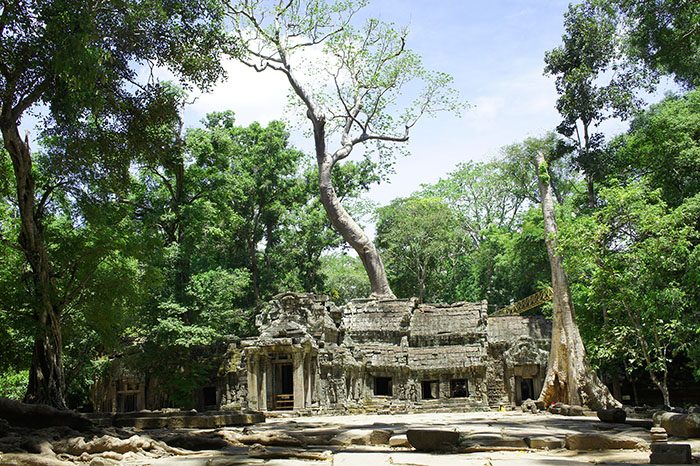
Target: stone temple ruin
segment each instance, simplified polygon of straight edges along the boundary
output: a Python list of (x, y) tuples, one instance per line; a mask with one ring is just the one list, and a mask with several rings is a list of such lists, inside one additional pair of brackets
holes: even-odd
[[(487, 316), (487, 303), (418, 304), (417, 300), (355, 300), (339, 308), (327, 296), (295, 293), (277, 295), (256, 319), (259, 336), (232, 343), (221, 356), (223, 369), (211, 375), (209, 383), (194, 395), (198, 409), (217, 409), (228, 407), (265, 411), (284, 410), (319, 412), (388, 412), (461, 410), (520, 405), (521, 401), (539, 396), (546, 370), (551, 334), (551, 323), (541, 316)], [(162, 396), (155, 393), (158, 384), (144, 376), (122, 371), (116, 372), (96, 386), (95, 407), (105, 411), (118, 411), (162, 408)]]

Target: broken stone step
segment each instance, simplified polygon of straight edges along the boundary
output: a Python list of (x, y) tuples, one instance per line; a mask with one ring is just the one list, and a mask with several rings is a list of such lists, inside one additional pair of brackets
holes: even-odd
[(560, 449), (564, 447), (564, 442), (562, 439), (550, 436), (543, 436), (541, 437), (527, 437), (524, 439), (529, 448), (536, 449), (546, 449), (551, 450), (556, 449)]
[(652, 444), (651, 447), (650, 464), (692, 464), (691, 448), (689, 444)]

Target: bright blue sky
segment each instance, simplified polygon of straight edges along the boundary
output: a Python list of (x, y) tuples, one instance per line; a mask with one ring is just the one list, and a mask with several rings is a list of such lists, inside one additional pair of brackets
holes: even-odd
[[(558, 45), (561, 41), (563, 16), (569, 2), (552, 0), (513, 0), (488, 2), (441, 0), (372, 0), (365, 14), (410, 27), (407, 46), (422, 56), (426, 68), (451, 74), (463, 99), (474, 106), (460, 118), (447, 114), (419, 122), (412, 132), (409, 145), (412, 156), (398, 159), (392, 181), (373, 188), (368, 197), (384, 205), (397, 196), (407, 196), (423, 183), (433, 183), (455, 168), (456, 163), (469, 160), (485, 160), (496, 154), (499, 148), (530, 136), (538, 136), (558, 125), (559, 117), (554, 107), (556, 99), (553, 79), (542, 75), (544, 52)], [(218, 86), (213, 94), (201, 97), (187, 113), (188, 124), (195, 124), (210, 110), (234, 109), (239, 124), (248, 124), (255, 120), (264, 123), (283, 115), (287, 91), (286, 82), (278, 73), (268, 72), (259, 74), (232, 63), (229, 68), (229, 81)], [(312, 147), (299, 133), (292, 137), (297, 147), (310, 152)]]

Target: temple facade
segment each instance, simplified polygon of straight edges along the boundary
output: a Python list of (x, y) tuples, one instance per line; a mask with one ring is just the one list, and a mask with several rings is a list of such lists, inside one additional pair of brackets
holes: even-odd
[[(260, 336), (231, 343), (222, 356), (219, 370), (211, 375), (209, 383), (193, 396), (199, 409), (239, 408), (264, 411), (283, 410), (322, 412), (393, 412), (479, 409), (519, 405), (522, 400), (539, 396), (546, 370), (551, 336), (551, 322), (539, 316), (487, 316), (487, 303), (458, 303), (450, 305), (418, 304), (417, 300), (355, 300), (340, 308), (323, 295), (284, 293), (275, 297), (255, 320)], [(121, 411), (125, 407), (158, 409), (147, 401), (160, 399), (152, 394), (138, 392), (138, 387), (149, 388), (147, 377), (130, 374), (127, 381), (114, 374), (107, 384), (99, 384), (94, 398), (104, 410)], [(120, 401), (118, 394), (129, 386), (129, 402)]]

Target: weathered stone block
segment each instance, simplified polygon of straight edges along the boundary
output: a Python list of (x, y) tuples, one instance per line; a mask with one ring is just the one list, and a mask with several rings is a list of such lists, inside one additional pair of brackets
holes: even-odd
[(692, 464), (691, 448), (689, 444), (652, 444), (651, 447), (650, 464)]
[(423, 451), (449, 451), (455, 449), (459, 441), (459, 433), (455, 431), (440, 430), (434, 429), (409, 429), (406, 434), (409, 442), (416, 450)]
[(587, 450), (630, 449), (635, 449), (644, 446), (644, 443), (634, 438), (624, 436), (598, 433), (575, 433), (566, 435), (566, 447), (571, 450)]
[(573, 416), (583, 416), (584, 414), (584, 408), (581, 406), (576, 405), (572, 405), (569, 407), (569, 411), (568, 415)]
[(503, 437), (498, 439), (493, 442), (488, 444), (488, 446), (498, 446), (505, 447), (522, 448), (526, 448), (527, 446), (526, 442), (525, 442), (524, 438), (518, 437)]
[(495, 434), (477, 434), (462, 439), (460, 443), (460, 447), (472, 447), (476, 446), (485, 447), (502, 447), (523, 448), (527, 447), (525, 440), (521, 437), (507, 436)]
[(348, 445), (387, 445), (392, 435), (392, 431), (388, 430), (374, 429), (375, 430), (361, 429), (352, 429), (341, 433), (333, 438), (330, 442), (330, 444), (335, 445), (347, 446)]
[(407, 438), (406, 434), (402, 434), (400, 435), (395, 435), (391, 437), (389, 443), (391, 447), (411, 447), (411, 445)]
[(614, 408), (610, 409), (606, 409), (597, 411), (597, 415), (599, 419), (603, 422), (612, 423), (624, 423), (626, 419), (626, 413), (624, 409), (618, 408)]
[(548, 436), (541, 437), (527, 437), (524, 439), (528, 447), (534, 449), (559, 449), (564, 447), (564, 441), (559, 438)]
[(682, 414), (666, 412), (656, 412), (653, 417), (655, 424), (665, 428), (668, 434), (674, 436), (686, 438), (700, 438), (700, 414)]

